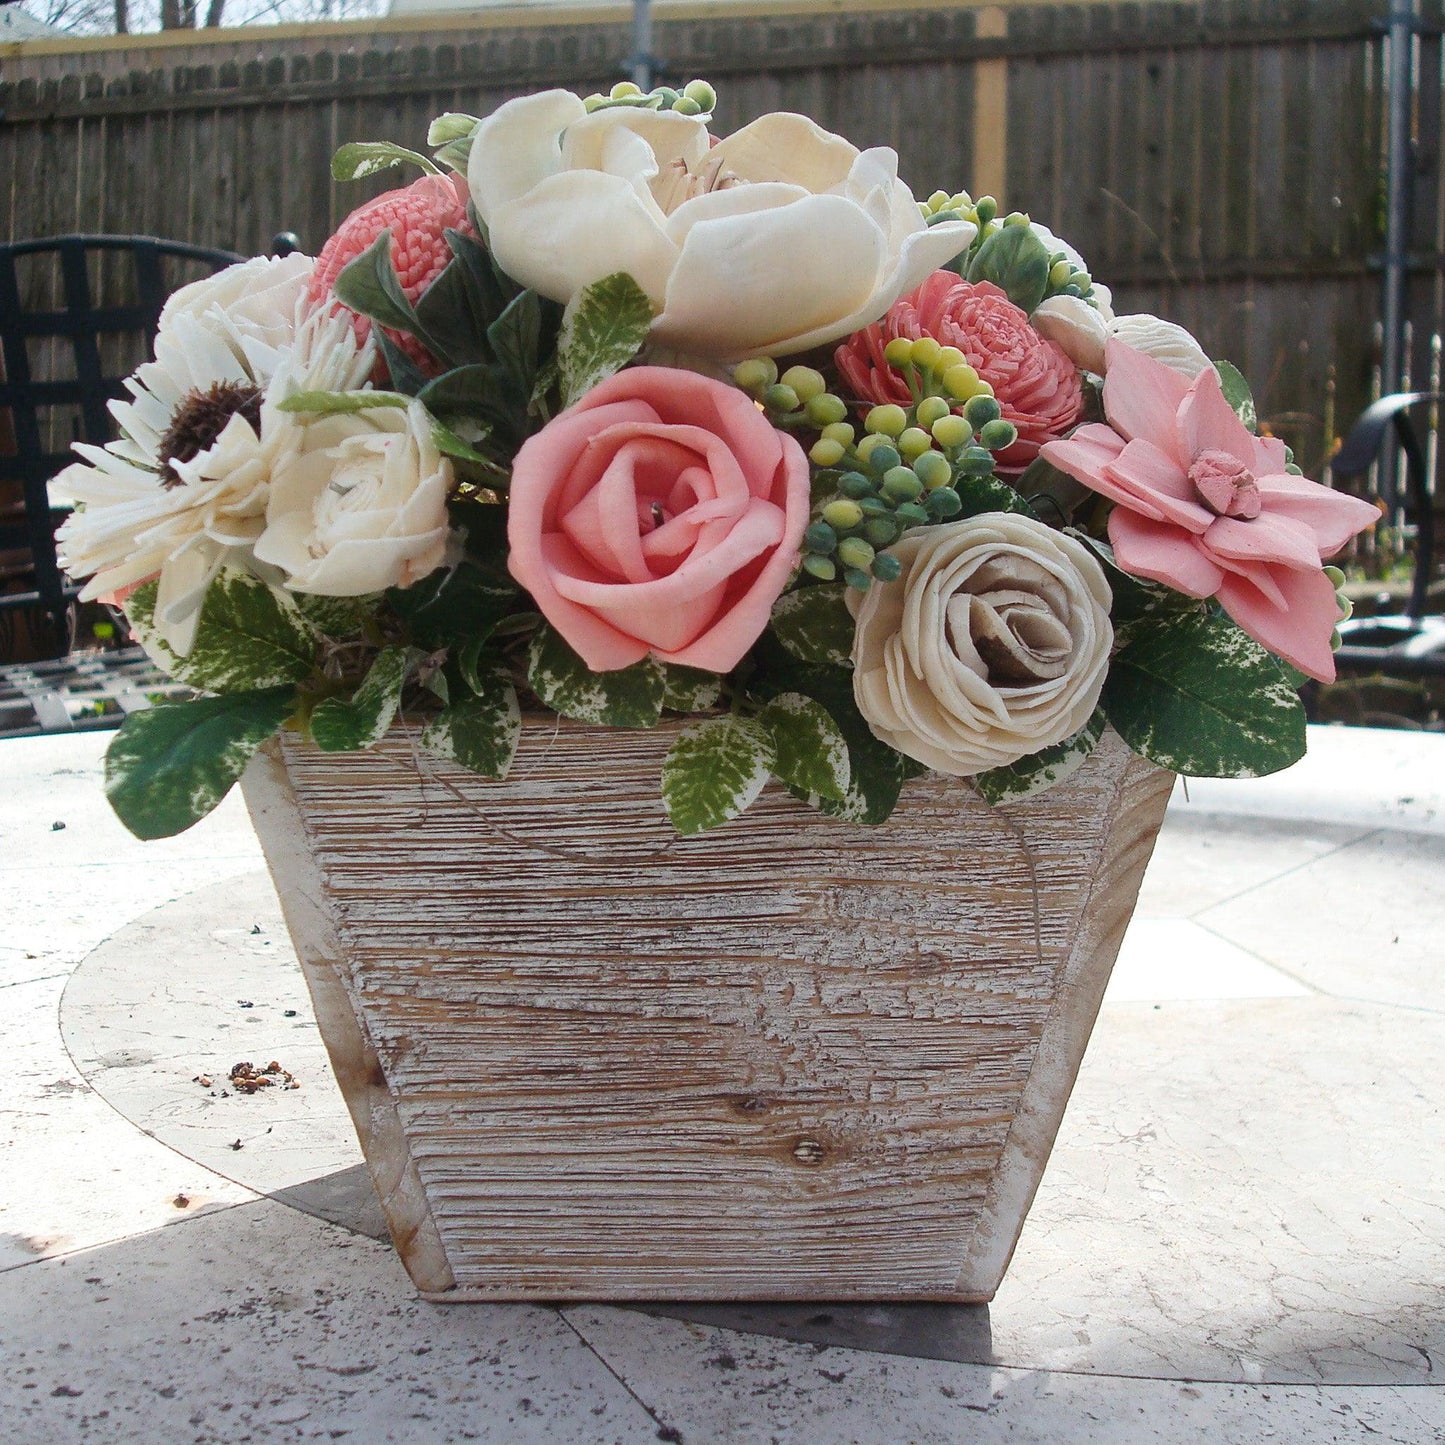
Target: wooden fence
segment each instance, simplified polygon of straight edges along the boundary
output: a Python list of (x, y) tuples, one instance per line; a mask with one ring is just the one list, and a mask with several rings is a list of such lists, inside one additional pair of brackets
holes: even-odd
[[(859, 143), (895, 146), (903, 174), (920, 193), (966, 185), (1030, 212), (1076, 244), (1125, 310), (1152, 309), (1184, 322), (1214, 355), (1231, 357), (1255, 380), (1264, 413), (1314, 467), (1371, 391), (1381, 242), (1382, 0), (1204, 0), (1200, 3), (1001, 4), (964, 8), (921, 0), (781, 0), (775, 4), (662, 4), (656, 5), (655, 47), (674, 79), (704, 75), (718, 86), (723, 130), (770, 109), (801, 109)], [(510, 95), (548, 85), (603, 89), (625, 72), (631, 37), (622, 9), (478, 13), (332, 26), (11, 46), (0, 57), (0, 226), (13, 237), (81, 231), (143, 232), (252, 252), (288, 228), (314, 249), (353, 205), (395, 179), (341, 186), (329, 180), (328, 157), (345, 140), (387, 138), (420, 146), (430, 117), (447, 109), (485, 113)], [(1439, 151), (1442, 0), (1424, 0), (1433, 30), (1419, 39), (1414, 379), (1424, 380), (1441, 316), (1445, 212)]]

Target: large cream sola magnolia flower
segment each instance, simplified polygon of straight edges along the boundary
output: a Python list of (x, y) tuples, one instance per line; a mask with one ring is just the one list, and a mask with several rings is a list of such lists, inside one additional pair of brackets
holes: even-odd
[(152, 578), (158, 581), (155, 622), (161, 640), (180, 657), (190, 653), (202, 598), (211, 581), (225, 565), (246, 565), (263, 529), (272, 470), (299, 447), (305, 421), (279, 410), (276, 403), (295, 392), (345, 390), (361, 386), (374, 365), (374, 347), (358, 346), (344, 317), (307, 309), (305, 292), (313, 261), (296, 256), (244, 262), (176, 292), (163, 310), (152, 360), (125, 382), (132, 399), (110, 404), (123, 435), (105, 448), (76, 444), (83, 461), (70, 465), (51, 482), (52, 496), (78, 507), (58, 533), (63, 564), (74, 577), (90, 576), (82, 600), (114, 595)]
[(897, 155), (884, 147), (863, 152), (799, 114), (767, 114), (714, 146), (703, 119), (623, 106), (589, 113), (571, 92), (555, 90), (507, 102), (479, 125), (470, 153), (469, 187), (498, 262), (507, 273), (548, 297), (565, 303), (590, 284), (617, 272), (630, 272), (654, 305), (653, 341), (683, 353), (720, 360), (795, 353), (839, 338), (878, 319), (893, 302), (968, 247), (976, 227), (959, 219), (926, 227), (910, 190), (896, 177)]
[(888, 550), (903, 564), (899, 580), (848, 596), (856, 614), (854, 692), (858, 708), (876, 736), (899, 751), (946, 775), (968, 776), (1008, 764), (1071, 737), (1087, 724), (1102, 691), (1112, 642), (1111, 593), (1100, 565), (1081, 543), (1029, 517), (997, 513), (911, 532)]

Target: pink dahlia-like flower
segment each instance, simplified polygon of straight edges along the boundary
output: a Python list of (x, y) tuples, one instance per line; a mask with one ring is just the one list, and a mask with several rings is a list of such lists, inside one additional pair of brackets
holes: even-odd
[(1077, 369), (1060, 347), (1039, 334), (1003, 290), (989, 282), (968, 283), (949, 271), (937, 271), (916, 290), (896, 303), (880, 322), (858, 331), (837, 349), (835, 360), (845, 380), (861, 401), (909, 405), (911, 398), (905, 379), (887, 363), (883, 351), (896, 336), (916, 340), (925, 335), (959, 350), (993, 390), (1004, 417), (1018, 429), (1018, 440), (998, 457), (998, 471), (1017, 475), (1036, 458), (1042, 444), (1060, 436), (1078, 421), (1083, 409), (1083, 392)]
[[(351, 213), (324, 246), (315, 264), (307, 294), (312, 303), (322, 303), (331, 296), (337, 276), (347, 264), (366, 251), (386, 228), (391, 231), (391, 258), (407, 298), (414, 304), (452, 259), (444, 234), (445, 228), (468, 230), (466, 185), (462, 177), (427, 175), (409, 186), (386, 192)], [(437, 363), (416, 339), (388, 329), (386, 335), (425, 370), (436, 371)], [(366, 340), (372, 323), (368, 317), (356, 315), (353, 323), (359, 343)]]
[(604, 381), (524, 444), (514, 462), (508, 505), (509, 569), (551, 624), (595, 672), (624, 668), (653, 653), (665, 661), (723, 673), (737, 664), (762, 631), (795, 563), (810, 509), (808, 461), (795, 440), (774, 429), (746, 395), (731, 386), (686, 370), (635, 366)]
[(1322, 571), (1322, 562), (1379, 517), (1373, 505), (1286, 472), (1285, 448), (1278, 439), (1252, 436), (1229, 405), (1212, 366), (1194, 379), (1113, 339), (1107, 345), (1104, 406), (1109, 425), (1091, 424), (1043, 448), (1044, 459), (1114, 501), (1108, 532), (1120, 567), (1198, 598), (1213, 597), (1247, 633), (1310, 677), (1332, 682), (1336, 671), (1330, 641), (1339, 614), (1334, 586)]

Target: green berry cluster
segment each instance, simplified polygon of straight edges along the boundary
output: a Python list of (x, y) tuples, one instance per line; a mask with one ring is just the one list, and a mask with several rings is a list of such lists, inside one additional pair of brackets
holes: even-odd
[[(1322, 570), (1335, 588), (1337, 606), (1339, 610), (1339, 621), (1344, 621), (1350, 618), (1353, 612), (1353, 602), (1342, 592), (1346, 581), (1345, 573), (1336, 566), (1325, 566)], [(1337, 627), (1332, 631), (1331, 644), (1332, 650), (1338, 650), (1342, 644), (1342, 636)]]
[(667, 86), (657, 86), (650, 92), (644, 92), (632, 81), (618, 82), (607, 95), (596, 93), (585, 98), (584, 104), (588, 112), (619, 107), (629, 107), (671, 111), (687, 116), (710, 116), (715, 108), (717, 99), (715, 90), (707, 81), (694, 79), (680, 90)]

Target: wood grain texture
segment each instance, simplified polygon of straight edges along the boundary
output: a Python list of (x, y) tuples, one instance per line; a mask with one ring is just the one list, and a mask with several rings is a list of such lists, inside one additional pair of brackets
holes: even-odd
[(931, 775), (909, 784), (893, 820), (877, 830), (835, 824), (772, 788), (739, 820), (693, 840), (673, 836), (657, 799), (658, 772), (678, 725), (631, 733), (529, 718), (512, 778), (489, 784), (417, 750), (404, 727), (366, 754), (327, 755), (291, 738), (247, 773), (245, 788), (308, 976), (334, 968), (350, 997), (312, 982), (320, 1021), (384, 1199), (398, 1245), (423, 1294), (442, 1299), (988, 1299), (997, 1287), (1047, 1157), (1167, 800), (1171, 780), (1109, 735), (1076, 777), (1028, 803), (991, 811), (965, 783)]

